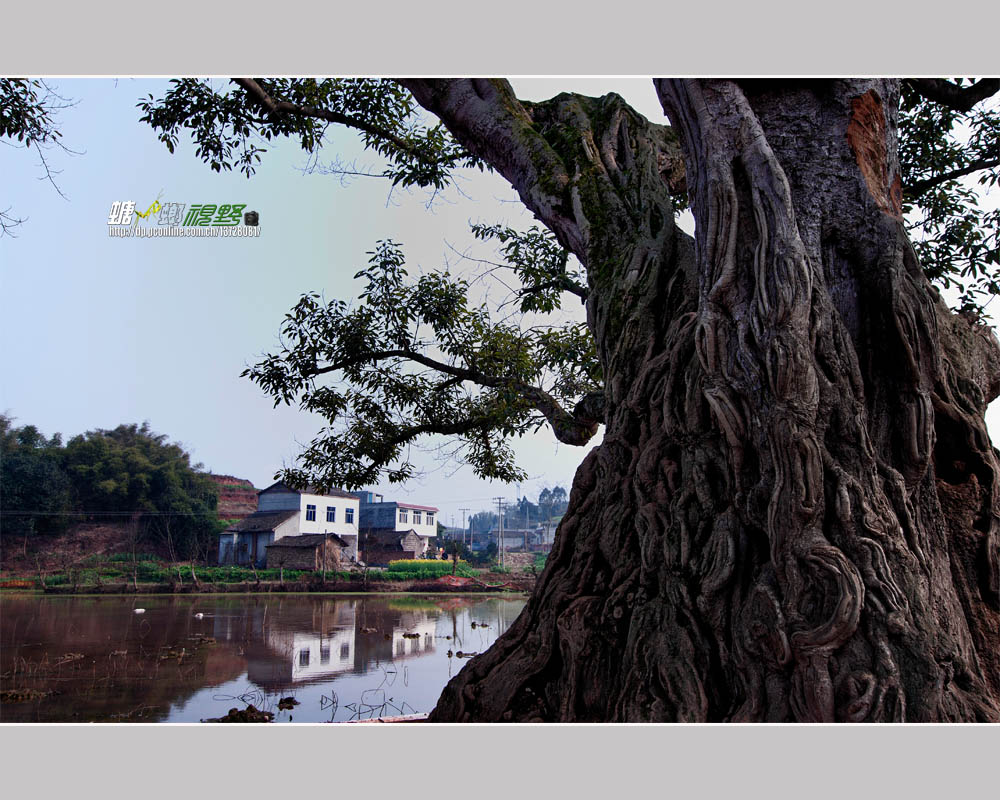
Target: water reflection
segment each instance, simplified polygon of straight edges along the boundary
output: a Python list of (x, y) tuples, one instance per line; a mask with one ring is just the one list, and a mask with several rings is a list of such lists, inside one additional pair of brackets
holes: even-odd
[[(513, 621), (525, 603), (522, 598), (442, 597), (420, 596), (210, 595), (203, 596), (66, 598), (21, 596), (0, 598), (0, 691), (0, 721), (110, 721), (114, 720), (185, 722), (226, 715), (229, 708), (252, 702), (258, 709), (274, 711), (276, 721), (330, 721), (430, 711), (447, 680), (468, 662), (461, 655), (484, 651)], [(298, 706), (278, 710), (276, 701), (284, 696), (295, 696)], [(136, 604), (147, 609), (143, 615), (133, 614)]]

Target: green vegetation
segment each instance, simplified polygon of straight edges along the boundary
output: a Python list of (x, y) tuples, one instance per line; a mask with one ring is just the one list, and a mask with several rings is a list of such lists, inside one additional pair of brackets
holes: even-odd
[[(419, 560), (400, 560), (391, 562), (385, 572), (381, 573), (386, 580), (416, 580), (435, 579), (442, 576), (452, 574), (453, 565), (451, 561)], [(455, 574), (464, 577), (474, 577), (476, 573), (470, 568), (467, 562), (460, 560)]]
[(3, 493), (3, 502), (0, 508), (0, 534), (4, 537), (3, 546), (12, 546), (11, 538), (15, 536), (27, 537), (39, 533), (59, 533), (66, 527), (72, 506), (72, 485), (64, 470), (62, 461), (63, 447), (59, 433), (47, 440), (35, 426), (13, 427), (11, 418), (0, 414), (0, 483)]
[[(171, 564), (147, 554), (138, 555), (133, 569), (132, 556), (126, 552), (107, 556), (92, 556), (84, 560), (79, 568), (44, 576), (45, 586), (77, 585), (83, 587), (110, 584), (132, 583), (134, 577), (139, 584), (194, 583), (191, 576), (192, 564)], [(205, 566), (193, 565), (193, 571), (199, 583), (221, 584), (263, 581), (279, 581), (279, 569), (259, 569), (255, 572), (248, 568), (232, 566)], [(285, 581), (295, 582), (311, 576), (311, 572), (285, 569), (284, 574)], [(23, 575), (14, 579), (33, 579), (37, 585), (37, 576)], [(336, 573), (342, 579), (349, 579), (349, 573)]]
[[(409, 444), (429, 432), (450, 432), (459, 436), (461, 454), (479, 476), (508, 482), (525, 479), (507, 442), (550, 422), (561, 441), (589, 438), (596, 423), (582, 423), (565, 408), (579, 408), (584, 397), (600, 389), (600, 371), (593, 340), (584, 323), (561, 327), (536, 326), (526, 329), (492, 319), (487, 307), (470, 305), (470, 282), (437, 272), (409, 281), (401, 248), (393, 241), (382, 241), (370, 253), (369, 265), (355, 275), (367, 283), (357, 303), (336, 300), (326, 304), (317, 293), (303, 295), (281, 325), (281, 341), (289, 344), (243, 372), (278, 402), (293, 403), (337, 423), (322, 447), (307, 447), (299, 459), (302, 468), (284, 470), (282, 478), (293, 485), (305, 483), (306, 470), (323, 476), (317, 483), (355, 488), (376, 483), (385, 476), (392, 483), (408, 479), (413, 469), (406, 457)], [(507, 229), (477, 229), (477, 235), (503, 242), (511, 267), (530, 283), (541, 268), (534, 259), (547, 258), (550, 270), (565, 268), (566, 252), (552, 234), (533, 229), (522, 236)], [(348, 380), (316, 386), (319, 376), (340, 371)], [(428, 369), (414, 375), (413, 362)], [(310, 352), (308, 341), (319, 344)]]
[[(134, 564), (131, 553), (118, 553), (109, 555), (93, 555), (80, 562), (78, 566), (42, 576), (46, 587), (68, 586), (89, 587), (119, 584), (193, 584), (192, 569), (198, 583), (219, 584), (274, 582), (281, 580), (281, 571), (276, 568), (254, 570), (248, 567), (236, 566), (205, 566), (167, 562), (149, 554), (137, 554)], [(417, 560), (400, 561), (390, 563), (387, 569), (369, 569), (364, 577), (359, 571), (326, 571), (326, 582), (346, 582), (363, 580), (367, 582), (403, 582), (435, 579), (452, 573), (452, 561)], [(312, 571), (284, 569), (283, 582), (313, 582), (321, 580), (321, 573)], [(477, 572), (461, 560), (456, 574), (465, 577), (475, 577)], [(37, 587), (38, 575), (25, 574), (10, 577), (11, 581), (29, 581)]]
[(162, 547), (173, 560), (205, 559), (214, 546), (220, 526), (216, 513), (217, 488), (179, 445), (168, 442), (166, 436), (152, 432), (148, 424), (119, 426), (113, 430), (94, 430), (74, 437), (64, 446), (59, 433), (47, 440), (35, 426), (15, 427), (11, 417), (0, 414), (0, 480), (4, 493), (0, 524), (4, 547), (13, 544), (8, 537), (20, 537), (26, 546), (28, 536), (62, 533), (70, 522), (104, 522), (125, 523), (132, 547), (145, 543)]

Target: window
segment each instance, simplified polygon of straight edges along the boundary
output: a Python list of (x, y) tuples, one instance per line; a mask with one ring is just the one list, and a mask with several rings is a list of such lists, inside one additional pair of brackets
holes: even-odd
[(346, 524), (354, 524), (354, 508), (347, 508), (344, 515)]
[(320, 664), (328, 664), (330, 660), (330, 647), (320, 644)]
[(304, 649), (299, 652), (299, 667), (305, 667), (309, 666), (310, 660), (310, 652), (308, 649)]
[(421, 524), (421, 512), (417, 510), (413, 510), (413, 524), (417, 525)]
[(306, 521), (316, 521), (316, 505), (306, 505)]
[(408, 511), (405, 509), (399, 509), (399, 523), (408, 523)]
[(349, 659), (350, 655), (350, 647), (349, 643), (342, 643), (340, 651), (340, 657), (341, 661), (345, 661)]
[(326, 510), (326, 521), (332, 523), (336, 522), (336, 508), (328, 506)]
[(426, 524), (429, 525), (433, 525), (434, 523), (434, 515), (431, 513), (427, 513), (426, 518)]

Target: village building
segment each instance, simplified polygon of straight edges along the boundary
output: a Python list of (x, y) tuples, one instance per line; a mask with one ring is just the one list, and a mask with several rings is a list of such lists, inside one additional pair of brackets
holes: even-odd
[(346, 553), (349, 549), (347, 542), (337, 534), (302, 534), (300, 535), (283, 537), (266, 546), (266, 565), (271, 568), (322, 571), (336, 571), (342, 568), (346, 559)]
[[(268, 547), (289, 537), (329, 534), (342, 544), (334, 543), (341, 559), (346, 562), (358, 561), (358, 543), (359, 501), (356, 496), (338, 489), (321, 492), (313, 486), (303, 490), (292, 489), (280, 481), (257, 493), (257, 511), (229, 527), (219, 535), (219, 564), (253, 564), (258, 567), (268, 566)], [(312, 546), (301, 541), (297, 546), (314, 547), (314, 556), (319, 557), (322, 552), (320, 539)], [(298, 557), (308, 560), (310, 556), (300, 553)]]
[[(541, 526), (529, 529), (504, 528), (502, 545), (504, 552), (546, 552), (551, 549), (551, 544), (545, 542), (545, 529)], [(494, 530), (494, 539), (498, 539), (498, 533)]]
[(361, 532), (361, 558), (368, 566), (387, 566), (391, 561), (421, 558), (427, 549), (426, 538), (418, 536), (414, 530), (400, 531), (393, 528), (367, 528)]
[[(430, 539), (437, 536), (437, 516), (439, 509), (431, 506), (384, 500), (382, 495), (367, 491), (354, 494), (360, 502), (360, 519), (359, 530), (363, 538), (367, 540), (372, 554), (377, 554), (380, 559), (389, 552), (408, 553), (413, 555), (397, 555), (392, 559), (424, 557), (428, 553)], [(367, 563), (379, 563), (371, 560), (362, 546), (362, 559)]]

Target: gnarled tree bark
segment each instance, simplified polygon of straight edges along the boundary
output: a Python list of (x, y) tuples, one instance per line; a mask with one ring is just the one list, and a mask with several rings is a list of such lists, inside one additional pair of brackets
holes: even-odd
[[(524, 613), (490, 650), (474, 659), (447, 685), (432, 720), (982, 721), (1000, 719), (1000, 470), (983, 421), (986, 404), (1000, 393), (1000, 347), (991, 332), (949, 312), (920, 270), (902, 226), (896, 142), (897, 82), (876, 80), (790, 81), (658, 81), (656, 85), (672, 129), (648, 123), (613, 95), (597, 100), (564, 94), (543, 104), (520, 104), (502, 81), (405, 81), (420, 103), (440, 116), (455, 136), (508, 177), (530, 209), (588, 266), (588, 318), (601, 354), (606, 383), (604, 440), (580, 466), (552, 554)], [(694, 241), (675, 228), (670, 191), (680, 185), (678, 140), (697, 228)]]

